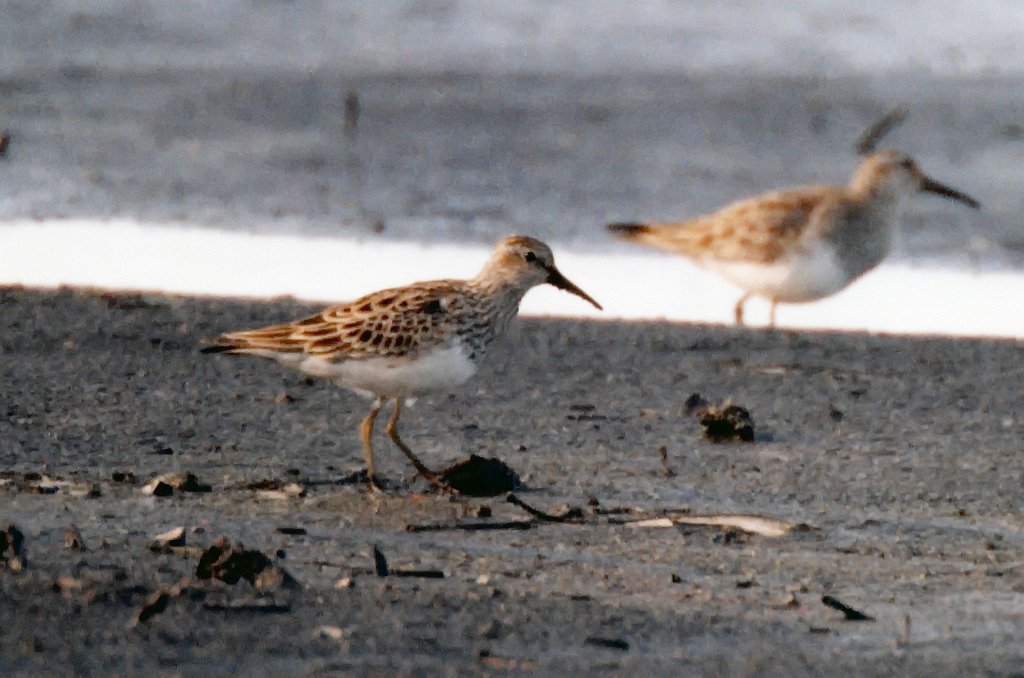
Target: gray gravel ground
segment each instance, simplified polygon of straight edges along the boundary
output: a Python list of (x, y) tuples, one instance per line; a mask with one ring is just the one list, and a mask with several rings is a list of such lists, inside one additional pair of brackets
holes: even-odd
[[(524, 477), (523, 500), (552, 512), (596, 499), (606, 510), (624, 506), (652, 516), (670, 510), (755, 513), (812, 526), (776, 539), (704, 528), (637, 529), (586, 510), (584, 524), (541, 524), (525, 531), (406, 531), (407, 525), (525, 519), (527, 514), (502, 499), (455, 499), (429, 494), (381, 437), (379, 459), (396, 488), (377, 501), (345, 477), (362, 466), (356, 426), (368, 407), (360, 398), (259, 361), (198, 354), (199, 341), (228, 329), (293, 318), (309, 308), (285, 299), (271, 303), (8, 289), (0, 291), (0, 519), (25, 533), (26, 565), (20, 574), (0, 568), (0, 662), (7, 675), (226, 674), (268, 675), (337, 673), (458, 674), (501, 671), (811, 675), (833, 672), (865, 674), (1012, 675), (1024, 664), (1024, 517), (1019, 506), (1024, 469), (1020, 342), (752, 331), (706, 326), (526, 319), (476, 378), (452, 395), (423, 398), (403, 418), (406, 440), (436, 467), (475, 453), (502, 458)], [(219, 534), (262, 550), (299, 580), (301, 588), (257, 592), (248, 584), (196, 583), (145, 624), (130, 625), (148, 597), (196, 571), (195, 555), (152, 553), (152, 537), (183, 524), (189, 545), (205, 547)], [(758, 431), (752, 444), (707, 442), (682, 405), (692, 392), (749, 407)], [(188, 470), (213, 489), (151, 498), (139, 489), (152, 475)], [(444, 579), (374, 576), (373, 544), (398, 568), (442, 570)], [(244, 486), (268, 479), (299, 482), (307, 491), (302, 498), (274, 499)], [(828, 593), (877, 619), (852, 623), (819, 602)], [(89, 551), (63, 548), (68, 524), (78, 525)], [(657, 449), (665, 445), (675, 477), (665, 477)], [(622, 641), (628, 648), (599, 646), (587, 638)], [(114, 482), (114, 472), (135, 473), (137, 482)], [(65, 482), (46, 490), (34, 474)], [(473, 518), (487, 504), (493, 518)]]

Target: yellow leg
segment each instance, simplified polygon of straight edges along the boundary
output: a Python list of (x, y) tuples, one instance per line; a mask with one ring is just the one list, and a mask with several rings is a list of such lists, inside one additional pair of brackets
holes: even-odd
[(734, 310), (735, 324), (741, 326), (745, 323), (743, 321), (744, 311), (744, 304), (752, 295), (751, 293), (747, 293), (740, 298), (736, 304)]
[(400, 397), (395, 399), (395, 403), (392, 415), (387, 424), (387, 433), (392, 442), (401, 450), (414, 466), (420, 475), (422, 475), (432, 484), (436, 486), (442, 486), (443, 484), (437, 474), (428, 469), (421, 461), (401, 439), (397, 430), (403, 399)]
[(369, 413), (360, 425), (360, 432), (367, 468), (368, 481), (371, 487), (377, 489), (381, 489), (375, 473), (374, 457), (371, 438), (373, 433), (375, 419), (381, 409), (387, 400), (380, 396), (374, 403)]

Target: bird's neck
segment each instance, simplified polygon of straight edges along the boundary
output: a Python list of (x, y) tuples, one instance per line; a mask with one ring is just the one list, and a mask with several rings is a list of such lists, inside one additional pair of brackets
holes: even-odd
[(486, 275), (481, 275), (470, 281), (470, 285), (480, 297), (493, 316), (499, 332), (503, 330), (508, 323), (517, 313), (521, 301), (528, 289), (515, 280), (491, 272)]
[(502, 308), (509, 307), (509, 312), (514, 315), (520, 302), (528, 289), (521, 284), (517, 279), (491, 274), (479, 276), (471, 281), (471, 285), (477, 293), (485, 297), (492, 303)]
[(867, 207), (872, 208), (895, 210), (904, 194), (898, 186), (890, 182), (882, 180), (876, 175), (856, 175), (848, 187), (848, 194), (855, 200), (862, 203)]
[(895, 245), (902, 207), (899, 195), (888, 192), (859, 195), (851, 191), (851, 219), (843, 222), (846, 226), (836, 229), (831, 235), (831, 240), (840, 241), (836, 251), (844, 267), (851, 276), (857, 276), (879, 264), (891, 252)]

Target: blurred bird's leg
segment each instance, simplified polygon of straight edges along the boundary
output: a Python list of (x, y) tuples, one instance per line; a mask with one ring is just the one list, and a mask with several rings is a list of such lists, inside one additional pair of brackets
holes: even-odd
[(378, 490), (382, 489), (375, 472), (374, 457), (372, 445), (372, 437), (375, 419), (386, 400), (384, 397), (379, 397), (374, 403), (369, 413), (360, 425), (360, 434), (364, 449), (364, 453), (367, 467), (367, 472), (368, 482), (372, 490)]
[(743, 321), (744, 313), (744, 304), (752, 295), (752, 293), (745, 293), (738, 301), (735, 306), (734, 310), (735, 324), (741, 326), (745, 323)]
[(443, 488), (444, 484), (439, 478), (437, 474), (427, 468), (422, 462), (400, 438), (398, 432), (398, 423), (404, 398), (398, 397), (395, 402), (393, 413), (387, 424), (387, 433), (392, 442), (403, 452), (414, 466), (419, 474), (426, 478), (432, 485)]

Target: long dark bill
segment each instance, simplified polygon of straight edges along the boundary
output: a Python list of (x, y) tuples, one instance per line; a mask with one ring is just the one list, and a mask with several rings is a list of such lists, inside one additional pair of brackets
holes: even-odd
[(557, 288), (571, 293), (587, 301), (599, 310), (603, 310), (602, 306), (581, 289), (562, 275), (555, 267), (549, 268), (549, 274), (546, 282)]
[(923, 177), (921, 186), (921, 190), (943, 196), (963, 203), (971, 207), (976, 209), (980, 208), (980, 203), (976, 200), (968, 195), (950, 187), (927, 177)]

